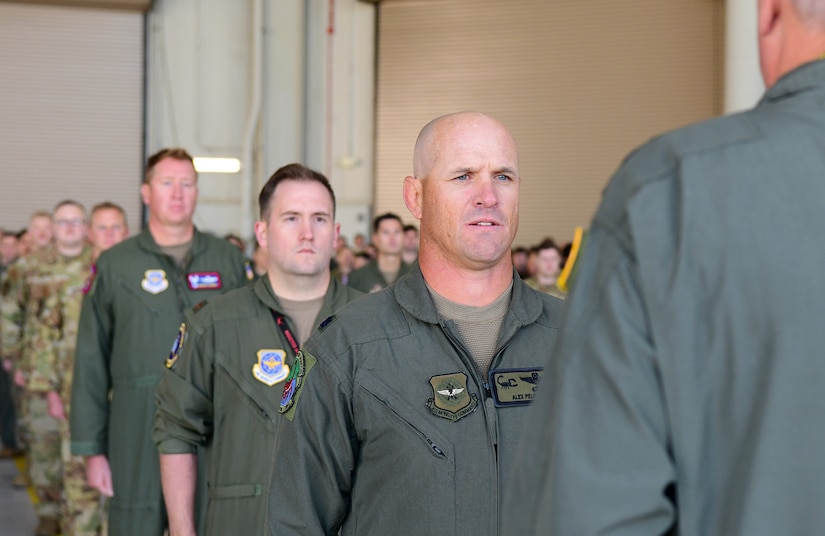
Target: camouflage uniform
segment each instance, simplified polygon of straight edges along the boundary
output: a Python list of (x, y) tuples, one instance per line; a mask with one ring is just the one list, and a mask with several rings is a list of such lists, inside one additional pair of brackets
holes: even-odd
[[(4, 354), (10, 355), (26, 379), (24, 401), (30, 441), (30, 475), (40, 500), (36, 510), (39, 518), (58, 518), (64, 516), (63, 534), (98, 534), (100, 523), (100, 498), (85, 483), (85, 470), (81, 459), (72, 459), (62, 454), (68, 451), (68, 423), (52, 418), (48, 412), (48, 392), (59, 393), (68, 415), (72, 365), (83, 285), (90, 275), (91, 250), (87, 248), (76, 258), (64, 258), (52, 246), (24, 258), (19, 267), (20, 272), (8, 287), (9, 292), (3, 304)], [(69, 479), (61, 511), (61, 491), (64, 487), (63, 478), (66, 461)], [(66, 443), (61, 449), (61, 435)]]
[(18, 300), (25, 277), (25, 273), (32, 264), (27, 257), (22, 257), (7, 267), (0, 281), (0, 354), (3, 360), (8, 360), (12, 362), (12, 369), (9, 373), (16, 420), (16, 429), (18, 446), (25, 450), (28, 459), (28, 436), (26, 423), (23, 392), (22, 388), (14, 383), (14, 375), (19, 366), (21, 351), (23, 323), (23, 311), (19, 305)]

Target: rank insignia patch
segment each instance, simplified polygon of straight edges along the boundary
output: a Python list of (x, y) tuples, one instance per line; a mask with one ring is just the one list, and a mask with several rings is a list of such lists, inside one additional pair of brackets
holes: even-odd
[(326, 319), (322, 321), (318, 328), (319, 332), (323, 332), (330, 324), (336, 320), (336, 315), (333, 315), (326, 318)]
[(159, 270), (149, 270), (145, 271), (144, 278), (141, 282), (141, 287), (146, 291), (152, 294), (157, 294), (166, 290), (169, 286), (165, 271), (157, 269)]
[(272, 386), (286, 379), (290, 372), (290, 368), (285, 362), (286, 352), (281, 349), (276, 350), (262, 349), (257, 352), (257, 357), (258, 361), (252, 368), (254, 377), (259, 381), (269, 386)]
[(222, 282), (220, 273), (216, 272), (195, 272), (186, 274), (187, 285), (190, 290), (217, 290), (222, 288)]
[(170, 369), (174, 366), (178, 359), (182, 350), (186, 335), (186, 324), (182, 323), (179, 328), (178, 334), (173, 344), (166, 362), (165, 366)]
[(296, 357), (293, 367), (285, 383), (282, 397), (279, 408), (279, 413), (284, 414), (287, 419), (292, 420), (294, 416), (295, 408), (305, 381), (306, 376), (316, 363), (316, 359), (312, 356), (303, 352), (299, 352)]
[(534, 398), (537, 386), (541, 379), (543, 371), (540, 367), (531, 369), (505, 369), (491, 370), (489, 374), (490, 384), (495, 406), (499, 407), (520, 406), (529, 404)]
[(477, 395), (468, 393), (467, 384), (467, 376), (461, 372), (430, 377), (429, 382), (433, 390), (433, 398), (428, 399), (427, 406), (434, 415), (455, 422), (467, 415), (476, 409), (478, 402)]

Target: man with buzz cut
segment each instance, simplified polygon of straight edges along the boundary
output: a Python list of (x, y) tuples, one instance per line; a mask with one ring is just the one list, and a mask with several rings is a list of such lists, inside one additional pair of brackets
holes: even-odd
[(277, 170), (260, 191), (260, 219), (255, 226), (256, 241), (268, 251), (268, 270), (255, 284), (214, 299), (186, 319), (157, 390), (157, 412), (153, 436), (159, 447), (164, 495), (169, 515), (171, 534), (178, 536), (196, 535), (195, 503), (197, 446), (204, 444), (209, 495), (205, 521), (205, 535), (265, 534), (267, 495), (272, 467), (290, 463), (288, 454), (276, 460), (271, 447), (281, 418), (278, 411), (283, 392), (290, 384), (290, 372), (296, 370), (295, 358), (302, 343), (321, 322), (361, 293), (340, 284), (330, 273), (330, 262), (340, 227), (334, 222), (335, 206), (334, 192), (325, 176), (299, 164), (290, 164)]
[(158, 455), (151, 437), (154, 418), (154, 393), (175, 335), (185, 313), (196, 305), (221, 293), (248, 284), (242, 254), (228, 242), (195, 229), (192, 219), (198, 194), (197, 177), (191, 156), (183, 148), (163, 149), (148, 158), (141, 195), (148, 208), (148, 225), (142, 232), (103, 252), (97, 260), (95, 277), (90, 283), (82, 308), (75, 359), (70, 420), (71, 449), (73, 454), (85, 456), (88, 484), (110, 497), (108, 519), (109, 535), (161, 536), (167, 524), (161, 489)]
[(410, 270), (411, 265), (402, 260), (403, 237), (403, 223), (398, 215), (391, 213), (386, 213), (374, 218), (373, 225), (372, 244), (376, 251), (376, 257), (364, 266), (349, 273), (347, 285), (365, 293), (375, 292), (390, 285)]
[(507, 129), (498, 121), (482, 113), (464, 112), (436, 118), (423, 128), (414, 147), (414, 175), (404, 180), (404, 200), (412, 215), (421, 222), (420, 262), (391, 286), (350, 303), (307, 340), (281, 402), (284, 420), (279, 427), (269, 500), (270, 535), (275, 536), (334, 535), (498, 535), (500, 493), (515, 460), (515, 434), (524, 421), (525, 412), (550, 358), (563, 301), (529, 288), (514, 271), (509, 251), (518, 226), (520, 178), (517, 146)]

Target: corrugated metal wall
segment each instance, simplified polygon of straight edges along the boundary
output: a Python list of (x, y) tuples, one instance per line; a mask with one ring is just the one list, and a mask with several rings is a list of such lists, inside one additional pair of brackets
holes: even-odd
[(716, 0), (426, 0), (392, 0), (379, 5), (375, 212), (394, 211), (412, 222), (401, 195), (403, 178), (412, 172), (412, 149), (419, 129), (429, 120), (444, 113), (470, 109), (491, 113), (511, 129), (520, 147), (522, 180), (521, 221), (516, 244), (529, 245), (550, 234), (561, 242), (571, 239), (575, 225), (588, 225), (606, 182), (627, 152), (661, 131), (716, 115), (721, 111), (724, 3)]
[(50, 210), (62, 199), (73, 198), (90, 207), (103, 200), (115, 201), (126, 209), (132, 232), (139, 229), (141, 207), (139, 193), (143, 163), (143, 95), (144, 15), (137, 11), (0, 3), (0, 226), (17, 229), (26, 225), (30, 213), (36, 210)]

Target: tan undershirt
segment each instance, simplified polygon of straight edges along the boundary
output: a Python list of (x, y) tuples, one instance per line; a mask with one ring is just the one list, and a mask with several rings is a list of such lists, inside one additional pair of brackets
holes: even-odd
[(316, 327), (315, 321), (323, 304), (324, 296), (306, 301), (295, 301), (278, 297), (284, 313), (289, 319), (290, 328), (295, 330), (299, 346), (302, 346)]
[(489, 305), (480, 307), (464, 305), (453, 302), (441, 296), (427, 285), (440, 316), (455, 323), (458, 331), (480, 374), (485, 377), (495, 354), (499, 333), (505, 316), (508, 312), (512, 290), (512, 283), (503, 294)]
[(388, 286), (393, 284), (398, 277), (398, 275), (400, 271), (400, 268), (399, 270), (388, 272), (381, 271), (379, 270), (382, 275), (387, 283)]
[(171, 246), (161, 246), (160, 249), (164, 254), (170, 256), (174, 260), (177, 267), (182, 270), (186, 268), (186, 263), (193, 241), (189, 240), (188, 242), (182, 244)]

